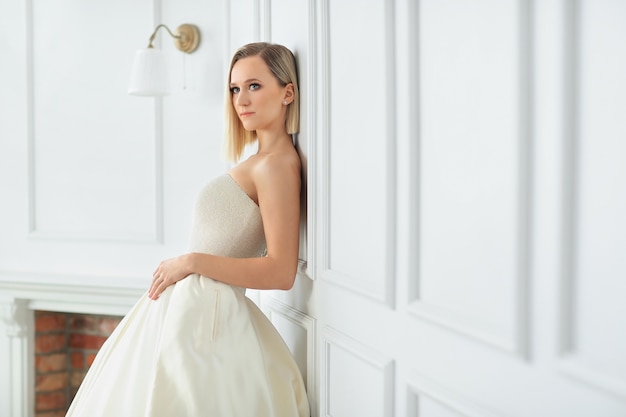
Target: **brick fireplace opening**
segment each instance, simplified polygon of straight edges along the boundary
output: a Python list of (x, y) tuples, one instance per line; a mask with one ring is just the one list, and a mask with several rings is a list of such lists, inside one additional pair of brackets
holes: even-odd
[(35, 417), (64, 417), (66, 412), (97, 352), (122, 319), (122, 317), (101, 315), (53, 312), (49, 311), (35, 311), (35, 335), (34, 339), (35, 369)]
[[(146, 291), (146, 283), (142, 278), (77, 276), (24, 273), (13, 272), (9, 274), (0, 271), (0, 354), (0, 416), (52, 417), (63, 416), (95, 354), (121, 319)], [(40, 329), (35, 331), (36, 320)]]

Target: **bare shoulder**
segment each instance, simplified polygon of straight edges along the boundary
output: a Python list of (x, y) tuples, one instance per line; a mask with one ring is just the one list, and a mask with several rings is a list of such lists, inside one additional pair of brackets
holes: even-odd
[(278, 152), (274, 152), (264, 155), (258, 155), (257, 160), (254, 165), (253, 172), (257, 186), (268, 181), (282, 183), (286, 181), (291, 182), (295, 180), (299, 185), (301, 174), (301, 162), (298, 154), (295, 148), (284, 150)]

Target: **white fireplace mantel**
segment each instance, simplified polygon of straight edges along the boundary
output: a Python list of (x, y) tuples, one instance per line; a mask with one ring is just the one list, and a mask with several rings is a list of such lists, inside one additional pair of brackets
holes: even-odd
[(32, 417), (34, 413), (34, 311), (39, 310), (124, 316), (147, 289), (148, 282), (144, 279), (112, 277), (76, 276), (59, 276), (36, 273), (0, 271), (0, 318), (5, 330), (0, 334), (0, 338), (4, 338), (8, 353), (2, 360), (6, 361), (0, 374), (0, 387), (7, 387), (8, 391), (3, 393), (0, 402), (8, 401), (8, 409), (11, 417)]

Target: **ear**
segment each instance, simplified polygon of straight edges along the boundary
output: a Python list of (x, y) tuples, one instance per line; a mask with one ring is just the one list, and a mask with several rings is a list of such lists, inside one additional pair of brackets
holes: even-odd
[(292, 83), (288, 83), (284, 88), (284, 92), (283, 99), (284, 100), (288, 101), (289, 104), (293, 101), (294, 97), (294, 88)]

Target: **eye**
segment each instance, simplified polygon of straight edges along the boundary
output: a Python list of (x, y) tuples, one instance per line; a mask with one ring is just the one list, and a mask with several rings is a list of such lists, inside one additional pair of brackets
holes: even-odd
[(230, 90), (231, 94), (236, 94), (240, 92), (240, 88), (238, 87), (231, 87)]
[(250, 90), (256, 90), (260, 88), (261, 88), (260, 84), (256, 83), (251, 83), (249, 87)]

